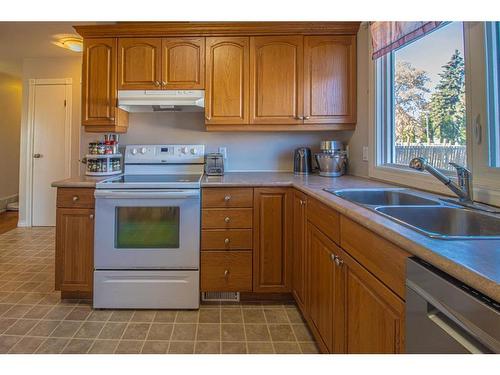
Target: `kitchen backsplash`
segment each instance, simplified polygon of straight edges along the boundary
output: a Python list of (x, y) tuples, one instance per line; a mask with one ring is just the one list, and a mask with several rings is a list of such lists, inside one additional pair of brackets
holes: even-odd
[[(314, 153), (319, 150), (319, 142), (324, 139), (337, 139), (345, 142), (351, 137), (351, 132), (319, 132), (315, 133), (289, 132), (230, 132), (205, 132), (204, 113), (130, 113), (128, 133), (120, 135), (120, 145), (133, 144), (206, 144), (206, 152), (217, 152), (219, 147), (226, 147), (228, 155), (226, 166), (226, 171), (293, 171), (293, 150), (297, 147), (303, 146), (310, 147)], [(82, 151), (86, 150), (87, 144), (97, 138), (96, 134), (86, 133), (82, 136)]]

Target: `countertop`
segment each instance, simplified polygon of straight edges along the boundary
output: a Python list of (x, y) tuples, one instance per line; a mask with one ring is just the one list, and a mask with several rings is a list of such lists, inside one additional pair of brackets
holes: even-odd
[[(292, 173), (282, 172), (229, 172), (222, 176), (204, 176), (201, 183), (202, 187), (242, 187), (246, 186), (257, 187), (288, 186), (296, 188), (326, 204), (352, 220), (357, 222), (416, 256), (426, 261), (498, 302), (500, 298), (500, 240), (444, 240), (430, 238), (406, 227), (398, 224), (370, 210), (340, 198), (323, 190), (327, 188), (341, 189), (346, 188), (362, 188), (389, 187), (393, 185), (354, 176), (343, 176), (339, 178), (327, 178), (316, 175), (302, 176), (296, 176)], [(51, 186), (62, 187), (93, 187), (99, 179), (83, 177), (54, 182)]]

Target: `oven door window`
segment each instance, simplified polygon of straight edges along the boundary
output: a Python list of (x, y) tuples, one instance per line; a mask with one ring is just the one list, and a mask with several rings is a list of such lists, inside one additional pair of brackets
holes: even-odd
[(146, 249), (163, 248), (179, 248), (180, 224), (180, 207), (116, 207), (115, 249), (138, 249), (142, 248)]

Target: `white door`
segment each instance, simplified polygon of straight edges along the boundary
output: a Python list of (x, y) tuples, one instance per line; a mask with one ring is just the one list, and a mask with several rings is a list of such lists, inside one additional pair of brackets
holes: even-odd
[(51, 187), (52, 182), (70, 177), (70, 127), (69, 106), (71, 90), (71, 85), (65, 84), (37, 84), (34, 89), (33, 108), (32, 116), (33, 122), (33, 145), (32, 212), (32, 226), (55, 226), (56, 218), (56, 189)]

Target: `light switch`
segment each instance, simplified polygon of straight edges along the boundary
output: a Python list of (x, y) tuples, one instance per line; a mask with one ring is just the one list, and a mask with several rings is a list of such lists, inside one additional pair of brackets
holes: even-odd
[(368, 146), (363, 146), (362, 151), (362, 160), (364, 161), (368, 161)]
[(219, 147), (218, 150), (218, 152), (222, 154), (223, 157), (226, 161), (227, 157), (227, 147)]

